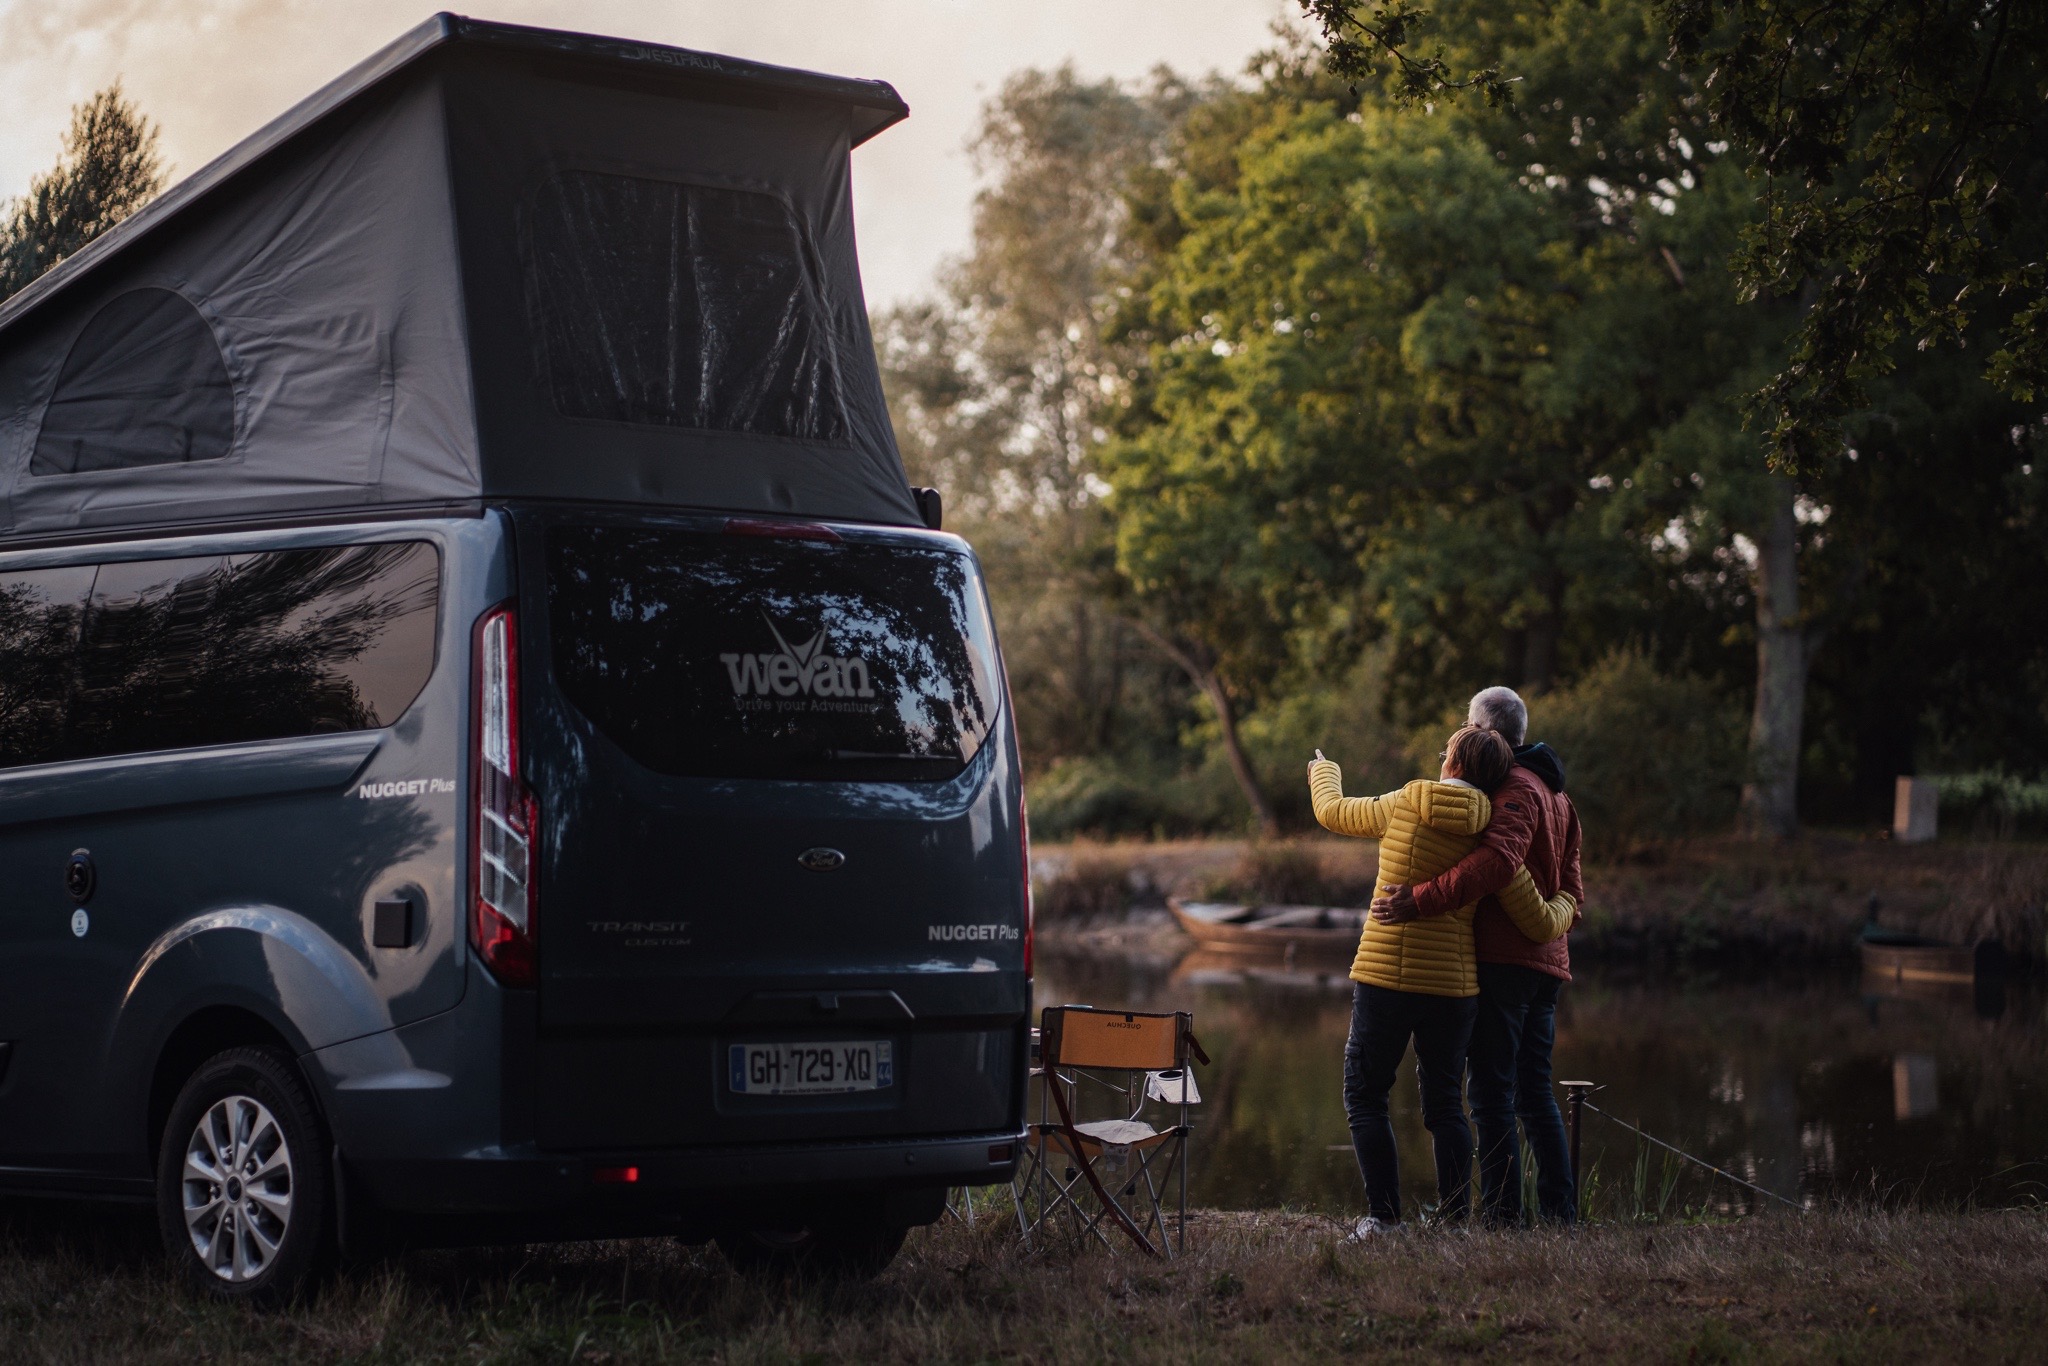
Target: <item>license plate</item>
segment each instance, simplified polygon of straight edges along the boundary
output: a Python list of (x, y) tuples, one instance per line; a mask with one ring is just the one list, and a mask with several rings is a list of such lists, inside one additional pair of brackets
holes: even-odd
[(893, 1085), (892, 1043), (885, 1041), (735, 1044), (729, 1047), (729, 1082), (732, 1092), (753, 1095), (817, 1095), (854, 1093), (888, 1088)]

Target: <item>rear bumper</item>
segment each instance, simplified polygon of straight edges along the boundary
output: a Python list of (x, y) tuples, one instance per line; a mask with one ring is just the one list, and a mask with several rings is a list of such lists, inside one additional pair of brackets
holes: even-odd
[[(392, 1213), (537, 1219), (536, 1230), (555, 1219), (618, 1232), (715, 1222), (725, 1214), (838, 1197), (890, 1199), (892, 1194), (1007, 1182), (1014, 1174), (1025, 1136), (1021, 1133), (1000, 1132), (932, 1138), (636, 1152), (560, 1154), (533, 1149), (494, 1150), (455, 1159), (342, 1159), (350, 1196)], [(924, 1208), (922, 1201), (895, 1202), (907, 1211)], [(622, 1168), (635, 1172), (631, 1183), (618, 1179)]]

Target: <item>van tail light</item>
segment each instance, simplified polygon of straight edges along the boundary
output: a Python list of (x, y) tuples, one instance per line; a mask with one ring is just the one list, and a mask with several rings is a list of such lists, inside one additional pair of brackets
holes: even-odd
[(503, 604), (486, 612), (476, 625), (474, 646), (475, 716), (471, 869), (474, 898), (470, 929), (473, 948), (492, 974), (505, 986), (532, 987), (537, 984), (537, 906), (534, 840), (538, 825), (536, 800), (520, 778), (517, 627), (515, 609)]
[(1020, 792), (1020, 845), (1023, 885), (1023, 905), (1024, 919), (1022, 952), (1023, 970), (1028, 980), (1034, 975), (1035, 907), (1031, 875), (1028, 810)]

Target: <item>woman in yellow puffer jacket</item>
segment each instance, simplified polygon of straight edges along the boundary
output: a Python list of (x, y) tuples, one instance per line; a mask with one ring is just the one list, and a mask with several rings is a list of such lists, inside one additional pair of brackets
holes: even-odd
[[(1350, 977), (1355, 982), (1352, 1023), (1345, 1056), (1345, 1105), (1370, 1210), (1351, 1237), (1364, 1240), (1400, 1222), (1398, 1162), (1387, 1100), (1411, 1037), (1415, 1043), (1425, 1125), (1434, 1139), (1441, 1220), (1460, 1223), (1469, 1215), (1472, 1138), (1463, 1103), (1463, 1075), (1478, 993), (1472, 922), (1476, 907), (1470, 905), (1441, 916), (1393, 925), (1367, 917)], [(1308, 772), (1318, 822), (1335, 833), (1381, 840), (1377, 883), (1412, 883), (1435, 877), (1471, 851), (1492, 816), (1488, 792), (1504, 781), (1513, 764), (1513, 751), (1498, 733), (1467, 726), (1454, 733), (1445, 749), (1441, 781), (1420, 780), (1377, 798), (1344, 798), (1339, 767), (1318, 753)], [(1534, 940), (1546, 941), (1570, 924), (1575, 908), (1565, 893), (1545, 902), (1524, 869), (1499, 896), (1514, 923)]]
[[(1477, 845), (1492, 816), (1488, 793), (1462, 777), (1412, 781), (1396, 792), (1373, 798), (1343, 797), (1341, 769), (1318, 754), (1309, 771), (1313, 809), (1319, 823), (1336, 834), (1381, 840), (1376, 885), (1421, 883), (1449, 870)], [(1366, 918), (1350, 975), (1351, 980), (1395, 990), (1464, 998), (1478, 994), (1473, 927), (1476, 903), (1439, 916), (1394, 924)], [(1519, 930), (1534, 942), (1544, 944), (1569, 928), (1577, 907), (1568, 893), (1544, 900), (1526, 869), (1518, 869), (1511, 883), (1498, 894), (1503, 908)]]

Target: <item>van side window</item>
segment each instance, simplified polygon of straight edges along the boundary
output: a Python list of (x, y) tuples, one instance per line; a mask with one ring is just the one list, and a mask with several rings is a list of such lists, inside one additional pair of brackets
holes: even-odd
[(589, 172), (563, 172), (540, 187), (531, 210), (525, 244), (530, 295), (545, 346), (546, 375), (558, 412), (570, 417), (826, 441), (844, 441), (846, 433), (828, 332), (821, 320), (803, 233), (782, 200), (760, 193)]
[(94, 584), (79, 645), (77, 685), (70, 708), (66, 757), (88, 757), (355, 730), (388, 725), (404, 711), (428, 680), (434, 661), (439, 560), (431, 545), (403, 543), (105, 564)]
[(61, 757), (67, 700), (71, 691), (79, 626), (96, 567), (80, 566), (0, 573), (0, 768), (48, 762)]
[(31, 475), (68, 474), (217, 459), (229, 454), (234, 438), (234, 398), (219, 345), (206, 321), (189, 301), (168, 289), (144, 288), (120, 294), (94, 314), (70, 349), (47, 404), (29, 467)]

